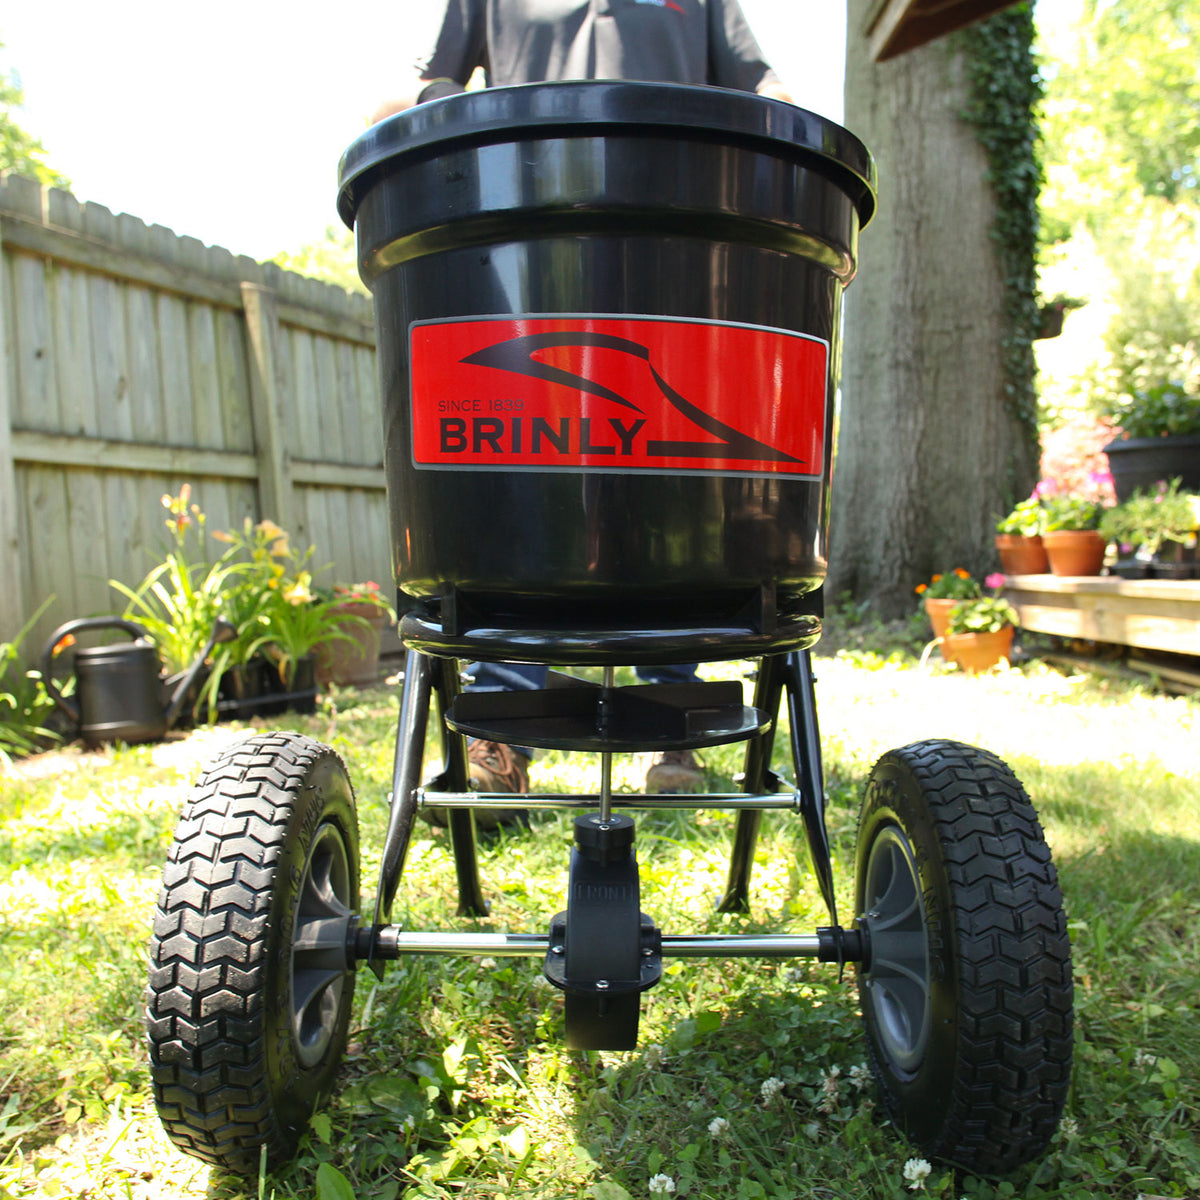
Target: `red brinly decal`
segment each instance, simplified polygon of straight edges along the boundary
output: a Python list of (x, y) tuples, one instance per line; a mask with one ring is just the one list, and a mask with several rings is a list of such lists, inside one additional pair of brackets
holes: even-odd
[(411, 406), (414, 462), (418, 467), (455, 468), (688, 471), (819, 477), (823, 468), (828, 345), (820, 339), (777, 329), (702, 321), (631, 317), (494, 317), (418, 323), (411, 328)]

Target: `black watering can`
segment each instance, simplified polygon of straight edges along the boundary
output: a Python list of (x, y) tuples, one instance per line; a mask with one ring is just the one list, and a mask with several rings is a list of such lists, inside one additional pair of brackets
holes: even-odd
[[(205, 648), (187, 670), (170, 677), (162, 677), (159, 658), (146, 630), (135, 622), (112, 616), (72, 620), (55, 630), (42, 653), (41, 676), (49, 696), (74, 722), (87, 745), (116, 741), (135, 743), (159, 741), (178, 718), (186, 696), (214, 645), (236, 639), (237, 629), (223, 618), (218, 618)], [(52, 678), (51, 662), (55, 648), (63, 638), (81, 631), (118, 628), (136, 639), (132, 642), (77, 649), (75, 656), (75, 698), (64, 697)]]

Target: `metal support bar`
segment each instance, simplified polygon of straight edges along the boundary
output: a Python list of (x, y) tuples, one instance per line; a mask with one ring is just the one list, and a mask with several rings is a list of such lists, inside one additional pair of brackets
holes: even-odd
[[(387, 926), (373, 931), (361, 931), (360, 943), (369, 937), (374, 943), (376, 957), (395, 959), (412, 954), (454, 956), (545, 957), (551, 942), (547, 934), (406, 932), (397, 926)], [(815, 934), (799, 935), (662, 935), (662, 955), (684, 958), (817, 958), (823, 961), (839, 961), (836, 931), (821, 931)], [(842, 960), (854, 962), (862, 958), (862, 942), (857, 930), (841, 931), (843, 946)]]
[[(605, 750), (601, 756), (601, 788), (599, 800), (599, 813), (601, 822), (609, 822), (612, 810), (612, 752)], [(615, 669), (611, 666), (606, 666), (603, 671), (603, 686), (600, 703), (599, 718), (600, 731), (604, 735), (608, 730), (609, 702), (615, 682)]]
[(431, 659), (410, 650), (406, 656), (404, 679), (396, 741), (389, 819), (383, 847), (380, 879), (375, 908), (375, 921), (377, 926), (390, 917), (391, 908), (407, 856), (413, 821), (417, 810), (417, 790), (419, 785), (432, 679)]
[[(458, 808), (448, 812), (448, 823), (458, 888), (458, 915), (482, 917), (488, 915), (489, 907), (484, 897), (479, 875), (475, 823), (471, 808)], [(445, 717), (460, 689), (457, 660), (444, 658), (436, 660), (435, 692), (442, 731), (446, 767), (442, 777), (447, 788), (462, 792), (467, 790), (469, 783), (469, 769), (465, 737), (448, 729)]]
[[(747, 795), (742, 793), (684, 794), (676, 795), (619, 793), (610, 796), (611, 809), (718, 810), (736, 810), (755, 809), (800, 812), (802, 799), (797, 791), (789, 794)], [(512, 809), (514, 802), (512, 793), (444, 792), (423, 788), (418, 790), (418, 805), (425, 804), (440, 808), (497, 809)], [(600, 794), (530, 794), (520, 796), (521, 807), (541, 810), (598, 809), (601, 798)]]
[(825, 817), (825, 797), (815, 693), (815, 683), (809, 650), (787, 655), (788, 680), (787, 695), (792, 751), (802, 815), (813, 868), (833, 926), (838, 924), (830, 846)]
[[(743, 791), (749, 795), (760, 795), (767, 792), (774, 781), (770, 766), (784, 677), (783, 660), (780, 656), (766, 656), (759, 663), (753, 707), (770, 716), (770, 724), (762, 733), (748, 741), (744, 758)], [(758, 833), (761, 825), (760, 805), (743, 807), (738, 813), (725, 893), (718, 906), (720, 912), (747, 912), (749, 908), (749, 885)]]

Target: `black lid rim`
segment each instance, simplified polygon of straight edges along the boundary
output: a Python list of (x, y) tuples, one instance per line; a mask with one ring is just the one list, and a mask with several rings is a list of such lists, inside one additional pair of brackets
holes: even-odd
[(569, 81), (484, 89), (417, 105), (372, 126), (346, 150), (339, 165), (338, 212), (351, 228), (360, 202), (384, 165), (403, 155), (426, 152), (438, 144), (494, 142), (506, 131), (516, 131), (522, 137), (553, 129), (560, 136), (579, 126), (591, 133), (614, 127), (628, 132), (689, 131), (769, 143), (825, 159), (855, 190), (851, 196), (864, 226), (874, 211), (877, 170), (869, 151), (853, 134), (829, 119), (793, 105), (727, 89), (676, 84), (615, 81)]

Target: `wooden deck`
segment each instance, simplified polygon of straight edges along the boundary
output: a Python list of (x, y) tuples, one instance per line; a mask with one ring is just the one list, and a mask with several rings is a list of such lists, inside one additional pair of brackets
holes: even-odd
[(1064, 637), (1200, 657), (1200, 580), (1127, 580), (1114, 577), (1063, 577), (1048, 575), (1007, 576), (1003, 595), (1013, 603), (1020, 615), (1022, 627), (1031, 631)]

